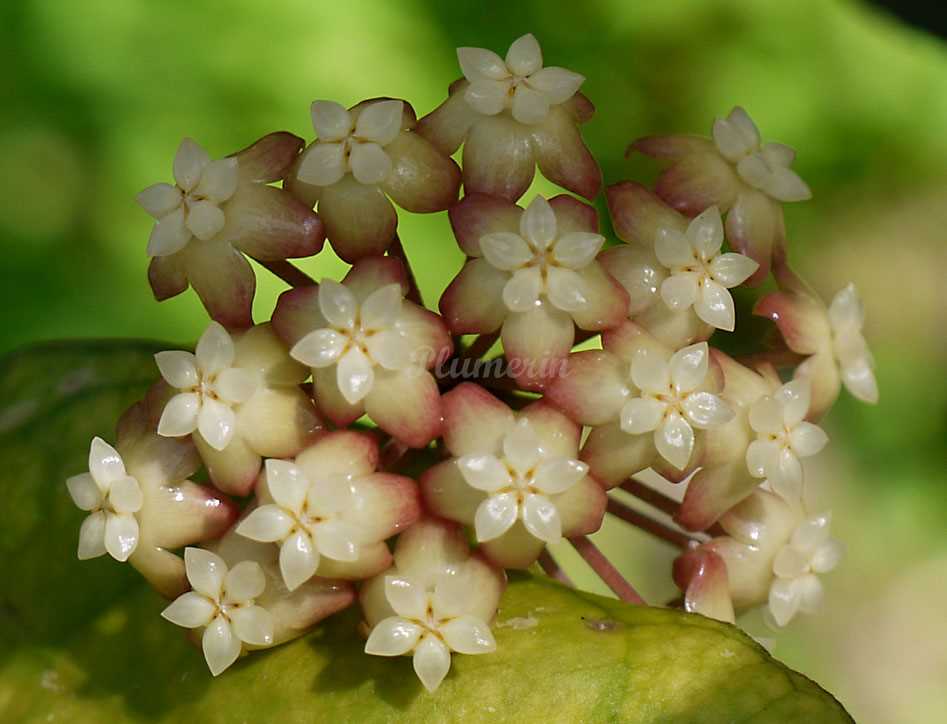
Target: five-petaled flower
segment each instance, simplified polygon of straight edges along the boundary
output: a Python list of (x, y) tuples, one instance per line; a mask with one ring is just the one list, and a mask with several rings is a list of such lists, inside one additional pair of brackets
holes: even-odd
[(803, 470), (799, 458), (816, 455), (829, 440), (820, 427), (805, 420), (810, 404), (810, 382), (803, 378), (793, 380), (783, 385), (771, 395), (763, 396), (749, 408), (748, 422), (758, 438), (749, 444), (746, 454), (747, 467), (754, 477), (767, 479), (773, 489), (783, 494), (799, 496), (803, 480)]
[(871, 403), (876, 403), (878, 399), (878, 389), (874, 371), (874, 362), (862, 332), (864, 324), (864, 310), (854, 284), (850, 283), (834, 295), (828, 309), (828, 317), (832, 331), (833, 351), (840, 370), (842, 381), (851, 394), (860, 400)]
[(286, 188), (310, 207), (316, 204), (333, 248), (340, 257), (351, 263), (368, 256), (383, 254), (395, 239), (397, 215), (392, 202), (413, 213), (426, 213), (445, 210), (457, 197), (462, 175), (456, 163), (415, 131), (416, 117), (410, 105), (400, 100), (382, 99), (365, 101), (348, 110), (335, 102), (315, 101), (310, 109), (317, 138), (302, 154), (286, 181)]
[(296, 288), (282, 294), (273, 317), (274, 328), (291, 348), (292, 357), (312, 367), (316, 404), (338, 426), (348, 425), (366, 412), (382, 429), (412, 447), (425, 447), (441, 431), (440, 396), (436, 381), (428, 370), (439, 360), (446, 359), (453, 345), (440, 317), (404, 299), (408, 287), (404, 265), (394, 257), (372, 257), (355, 264), (341, 284), (326, 279), (319, 287)]
[(642, 138), (632, 143), (631, 148), (654, 157), (671, 161), (671, 166), (662, 173), (655, 185), (656, 193), (677, 209), (693, 217), (713, 205), (727, 212), (727, 239), (740, 251), (758, 262), (759, 267), (750, 279), (750, 283), (759, 284), (768, 274), (774, 250), (784, 245), (785, 231), (781, 202), (803, 201), (812, 197), (809, 188), (790, 167), (796, 154), (789, 146), (777, 143), (762, 144), (759, 131), (744, 109), (736, 106), (726, 119), (716, 119), (713, 128), (713, 139), (687, 135)]
[(187, 547), (184, 554), (187, 577), (193, 590), (182, 594), (161, 612), (162, 617), (179, 626), (191, 629), (203, 627), (202, 646), (205, 659), (213, 676), (217, 676), (234, 663), (240, 655), (244, 644), (260, 647), (273, 644), (273, 617), (268, 610), (256, 604), (255, 600), (264, 592), (266, 584), (264, 573), (259, 564), (253, 561), (243, 561), (230, 568), (220, 556), (205, 549)]
[(372, 629), (365, 647), (366, 653), (384, 656), (413, 655), (414, 669), (429, 692), (436, 690), (450, 668), (452, 651), (465, 654), (478, 654), (492, 652), (497, 647), (490, 628), (506, 580), (502, 571), (490, 565), (477, 555), (471, 555), (462, 530), (454, 524), (434, 519), (422, 519), (399, 537), (394, 552), (395, 566), (363, 584), (360, 596), (366, 622)]
[(244, 150), (224, 159), (211, 160), (206, 151), (189, 138), (182, 141), (173, 164), (176, 185), (161, 183), (149, 187), (139, 194), (138, 203), (157, 220), (148, 244), (150, 286), (159, 301), (181, 294), (190, 284), (198, 294), (212, 318), (232, 329), (251, 325), (251, 306), (255, 291), (255, 275), (244, 254), (265, 262), (310, 256), (320, 251), (324, 240), (322, 222), (311, 210), (284, 190), (267, 185), (284, 177), (301, 149), (304, 141), (286, 132), (269, 134)]
[(598, 193), (601, 183), (601, 171), (579, 134), (578, 125), (591, 119), (594, 107), (578, 90), (585, 78), (573, 72), (559, 67), (543, 67), (542, 52), (535, 37), (528, 34), (517, 39), (511, 46), (505, 60), (492, 51), (476, 48), (458, 48), (457, 55), (464, 77), (450, 86), (448, 100), (419, 122), (419, 132), (446, 154), (453, 154), (463, 142), (463, 180), (466, 193), (476, 192), (496, 195), (515, 202), (531, 184), (536, 163), (547, 178), (569, 190), (590, 199)]
[(115, 560), (124, 562), (134, 553), (139, 541), (139, 525), (135, 515), (141, 510), (143, 502), (142, 491), (138, 481), (127, 473), (122, 457), (115, 449), (99, 437), (92, 439), (89, 455), (89, 472), (71, 477), (66, 481), (70, 495), (79, 508), (90, 513), (83, 522), (79, 534), (78, 559), (83, 560), (94, 558), (108, 553)]
[(296, 461), (268, 460), (258, 491), (259, 505), (237, 526), (237, 533), (255, 541), (280, 544), (279, 567), (286, 586), (291, 592), (314, 576), (357, 579), (375, 575), (391, 562), (384, 540), (413, 523), (419, 515), (418, 493), (414, 482), (403, 476), (375, 471), (378, 460), (378, 445), (370, 436), (350, 431), (336, 431), (327, 434), (297, 456)]
[(673, 229), (661, 229), (654, 245), (658, 260), (670, 271), (660, 286), (661, 297), (672, 310), (686, 309), (693, 306), (698, 317), (711, 326), (727, 331), (734, 331), (736, 319), (733, 300), (728, 289), (740, 284), (752, 275), (759, 265), (749, 257), (736, 253), (720, 253), (725, 236), (719, 209), (711, 207), (693, 219), (684, 235)]
[(440, 309), (454, 334), (491, 333), (500, 328), (506, 356), (519, 364), (510, 370), (520, 385), (538, 390), (557, 374), (557, 364), (568, 355), (575, 338), (575, 326), (594, 332), (616, 325), (628, 314), (628, 293), (603, 270), (596, 257), (605, 239), (598, 232), (598, 217), (593, 208), (569, 196), (558, 196), (548, 201), (538, 195), (525, 210), (507, 201), (474, 193), (450, 209), (450, 218), (457, 241), (469, 258), (440, 300)]
[(422, 494), (429, 509), (437, 515), (472, 526), (485, 554), (496, 564), (512, 568), (523, 568), (535, 561), (547, 542), (596, 531), (601, 524), (605, 502), (604, 490), (588, 473), (588, 466), (577, 460), (580, 427), (546, 402), (536, 402), (517, 413), (473, 383), (464, 383), (444, 396), (444, 439), (453, 458), (428, 469), (421, 477)]
[(232, 338), (220, 324), (212, 321), (197, 343), (195, 353), (184, 351), (168, 351), (157, 353), (155, 359), (164, 380), (178, 392), (165, 407), (158, 425), (158, 434), (169, 437), (182, 437), (197, 431), (206, 443), (216, 450), (225, 450), (233, 437), (236, 425), (235, 407), (249, 399), (256, 390), (257, 381), (247, 370), (234, 367), (235, 350)]

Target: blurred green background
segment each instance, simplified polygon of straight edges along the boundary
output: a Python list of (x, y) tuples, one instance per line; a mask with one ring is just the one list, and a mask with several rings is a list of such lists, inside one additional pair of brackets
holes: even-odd
[[(947, 343), (947, 50), (944, 43), (865, 4), (829, 0), (664, 2), (440, 2), (429, 0), (319, 2), (36, 0), (4, 4), (0, 14), (3, 104), (0, 108), (0, 282), (0, 354), (37, 340), (68, 337), (145, 337), (184, 341), (197, 337), (207, 320), (192, 292), (157, 306), (144, 279), (150, 219), (132, 202), (137, 190), (170, 177), (171, 160), (182, 135), (192, 135), (217, 157), (244, 146), (267, 131), (285, 129), (311, 139), (308, 105), (316, 97), (350, 104), (379, 94), (407, 98), (421, 115), (435, 107), (458, 72), (453, 48), (470, 44), (504, 52), (511, 39), (530, 31), (538, 35), (548, 62), (578, 70), (599, 113), (584, 131), (609, 181), (653, 178), (653, 166), (622, 158), (627, 141), (642, 134), (678, 131), (708, 133), (711, 120), (739, 103), (747, 108), (767, 137), (798, 148), (796, 168), (814, 189), (814, 201), (787, 208), (793, 262), (828, 297), (851, 279), (861, 290), (868, 316), (867, 334), (877, 358), (882, 403), (870, 409), (844, 395), (826, 423), (834, 443), (811, 468), (820, 500), (835, 510), (834, 529), (849, 545), (846, 565), (828, 578), (829, 599), (823, 616), (798, 621), (773, 643), (775, 654), (833, 691), (860, 722), (926, 723), (942, 720), (947, 671), (947, 449)], [(462, 261), (444, 215), (402, 218), (401, 233), (429, 301), (438, 296)], [(674, 596), (667, 571), (673, 552), (615, 524), (600, 539), (650, 601)], [(260, 273), (255, 316), (266, 319), (283, 284)], [(316, 277), (339, 273), (344, 267), (327, 252), (300, 264)]]

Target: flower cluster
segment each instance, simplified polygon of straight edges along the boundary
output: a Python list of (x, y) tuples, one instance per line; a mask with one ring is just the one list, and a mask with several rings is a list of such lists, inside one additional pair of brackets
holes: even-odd
[[(153, 387), (120, 419), (115, 447), (94, 438), (87, 471), (67, 480), (69, 494), (86, 516), (79, 531), (79, 559), (108, 555), (134, 566), (170, 602), (162, 617), (193, 632), (215, 677), (251, 651), (282, 644), (357, 601), (361, 607), (371, 656), (410, 656), (423, 687), (434, 692), (448, 674), (453, 655), (486, 655), (499, 647), (491, 629), (509, 569), (557, 568), (546, 547), (568, 539), (620, 596), (633, 589), (587, 553), (607, 511), (633, 521), (611, 489), (635, 490), (633, 477), (649, 468), (686, 487), (683, 503), (667, 508), (677, 525), (670, 540), (691, 537), (672, 568), (687, 610), (731, 621), (742, 611), (762, 604), (778, 627), (819, 606), (822, 575), (839, 563), (841, 547), (828, 537), (830, 515), (810, 512), (805, 462), (829, 441), (818, 424), (844, 385), (858, 398), (873, 403), (878, 395), (857, 292), (850, 284), (828, 306), (789, 269), (781, 203), (809, 199), (809, 189), (790, 167), (795, 152), (762, 137), (742, 107), (714, 123), (712, 140), (692, 136), (648, 137), (630, 147), (670, 163), (651, 190), (631, 180), (610, 184), (604, 194), (618, 242), (603, 236), (596, 208), (570, 194), (522, 199), (535, 173), (591, 201), (601, 190), (601, 172), (578, 132), (595, 110), (580, 90), (582, 75), (545, 63), (537, 39), (525, 34), (502, 57), (487, 49), (459, 48), (460, 72), (445, 101), (421, 120), (403, 100), (371, 99), (349, 108), (321, 99), (311, 105), (314, 142), (278, 132), (218, 161), (188, 138), (173, 159), (174, 182), (146, 188), (137, 199), (155, 221), (147, 247), (150, 283), (159, 301), (194, 287), (212, 320), (193, 350), (158, 353)], [(445, 212), (466, 261), (439, 299), (438, 313), (425, 308), (398, 235), (396, 206), (413, 213)], [(738, 326), (732, 288), (761, 283), (772, 271), (779, 289), (758, 299), (754, 312), (775, 322), (785, 345), (736, 359), (713, 346), (713, 336)], [(459, 382), (440, 373), (446, 361), (480, 359), (499, 341), (511, 378)], [(255, 276), (248, 257), (290, 282), (268, 321), (253, 323)], [(285, 260), (317, 254), (326, 239), (351, 268), (342, 280), (310, 280)], [(462, 169), (449, 157), (463, 145)], [(203, 469), (208, 485), (190, 481)]]

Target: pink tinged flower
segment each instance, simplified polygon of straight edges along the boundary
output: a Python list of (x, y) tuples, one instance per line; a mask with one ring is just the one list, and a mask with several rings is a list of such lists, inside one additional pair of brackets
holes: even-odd
[(310, 206), (318, 203), (319, 212), (326, 225), (327, 234), (337, 254), (350, 263), (365, 257), (384, 253), (394, 239), (397, 217), (392, 201), (408, 211), (426, 213), (443, 210), (456, 200), (460, 182), (460, 171), (456, 164), (426, 139), (414, 132), (416, 121), (413, 109), (402, 100), (368, 100), (348, 110), (333, 101), (314, 101), (311, 111), (317, 138), (302, 154), (285, 186), (298, 198)]
[(749, 280), (750, 284), (759, 284), (768, 274), (774, 250), (783, 246), (786, 237), (781, 202), (806, 200), (812, 196), (809, 188), (790, 168), (795, 153), (789, 147), (776, 143), (762, 144), (757, 128), (743, 109), (736, 106), (727, 118), (715, 120), (712, 140), (693, 136), (646, 137), (635, 141), (629, 149), (672, 162), (656, 182), (656, 193), (677, 209), (693, 217), (714, 204), (727, 213), (727, 237), (735, 248), (755, 260), (760, 266)]
[(366, 653), (384, 656), (413, 655), (415, 671), (428, 691), (435, 690), (449, 670), (452, 652), (467, 654), (480, 654), (494, 652), (496, 645), (490, 628), (505, 582), (504, 572), (487, 563), (477, 555), (471, 556), (465, 537), (461, 529), (453, 524), (433, 519), (418, 522), (399, 537), (394, 553), (395, 566), (362, 585), (360, 596), (366, 622), (372, 629), (365, 648)]
[(735, 612), (730, 595), (726, 564), (720, 556), (705, 547), (698, 547), (685, 552), (673, 562), (673, 575), (675, 582), (684, 593), (684, 606), (685, 610), (730, 623), (735, 623)]
[(199, 340), (194, 354), (182, 351), (160, 352), (155, 357), (164, 381), (179, 392), (166, 405), (158, 425), (158, 434), (169, 437), (181, 437), (197, 431), (206, 443), (215, 450), (222, 451), (231, 443), (236, 427), (236, 413), (234, 408), (249, 399), (256, 392), (257, 381), (247, 370), (234, 367), (235, 353), (234, 343), (229, 333), (218, 322), (212, 322)]
[(546, 402), (534, 403), (517, 414), (477, 385), (464, 383), (444, 396), (444, 438), (452, 457), (428, 470), (421, 478), (421, 489), (428, 509), (436, 515), (472, 526), (486, 556), (498, 566), (523, 569), (535, 561), (547, 542), (596, 531), (601, 524), (605, 501), (604, 491), (578, 458), (579, 427)]
[(85, 560), (101, 556), (107, 553), (117, 561), (124, 562), (134, 553), (139, 543), (139, 523), (135, 515), (142, 510), (143, 494), (138, 481), (127, 473), (122, 456), (111, 446), (99, 437), (92, 439), (89, 455), (89, 472), (69, 478), (66, 482), (70, 495), (75, 503), (81, 510), (89, 512), (80, 529), (78, 551), (78, 559)]
[(506, 354), (512, 363), (511, 371), (522, 386), (539, 389), (558, 373), (560, 364), (573, 345), (576, 325), (585, 330), (599, 330), (613, 326), (627, 315), (628, 295), (602, 268), (596, 259), (604, 239), (598, 232), (597, 216), (593, 208), (565, 195), (547, 201), (538, 195), (525, 211), (505, 200), (474, 193), (453, 207), (449, 214), (459, 245), (471, 258), (441, 298), (440, 308), (454, 333), (488, 333), (500, 328)]
[(440, 394), (430, 369), (438, 359), (445, 359), (453, 346), (441, 318), (404, 299), (407, 287), (404, 266), (393, 257), (372, 257), (356, 264), (341, 284), (326, 279), (318, 288), (295, 289), (281, 295), (273, 319), (274, 326), (297, 360), (312, 367), (316, 402), (337, 426), (347, 425), (366, 413), (383, 429), (411, 447), (425, 447), (441, 430)]
[(298, 456), (295, 462), (268, 459), (259, 504), (237, 527), (237, 533), (254, 541), (279, 544), (279, 566), (285, 586), (292, 592), (316, 575), (349, 579), (363, 578), (374, 575), (389, 565), (390, 559), (384, 540), (414, 522), (419, 514), (418, 494), (414, 481), (397, 475), (375, 472), (378, 456), (377, 443), (370, 437), (348, 430), (328, 434)]
[(730, 406), (717, 395), (699, 389), (709, 372), (709, 350), (705, 341), (679, 350), (668, 359), (658, 353), (644, 349), (637, 353), (631, 365), (631, 380), (640, 392), (627, 401), (620, 411), (620, 424), (623, 431), (634, 436), (652, 432), (655, 447), (659, 454), (676, 468), (682, 470), (688, 465), (694, 446), (694, 428), (707, 429), (727, 423), (734, 415)]
[(265, 647), (273, 644), (273, 617), (268, 610), (256, 604), (256, 599), (263, 594), (266, 584), (265, 574), (259, 564), (254, 561), (244, 561), (230, 568), (220, 556), (207, 550), (190, 547), (184, 551), (186, 571), (192, 590), (181, 595), (162, 612), (162, 617), (179, 626), (190, 629), (203, 628), (202, 646), (206, 662), (213, 676), (217, 676), (232, 665), (240, 655), (246, 645)]
[(770, 587), (768, 599), (768, 612), (774, 623), (780, 627), (787, 625), (799, 612), (810, 614), (817, 613), (823, 600), (823, 587), (818, 575), (831, 571), (840, 563), (843, 554), (842, 545), (829, 537), (831, 515), (827, 513), (807, 518), (794, 530), (788, 543), (781, 548), (773, 560), (773, 573), (775, 577)]
[(879, 396), (874, 370), (874, 362), (862, 332), (864, 321), (864, 311), (855, 286), (851, 283), (836, 294), (828, 308), (828, 317), (832, 332), (832, 349), (840, 370), (842, 382), (851, 394), (859, 400), (872, 404), (877, 403)]
[(735, 313), (733, 300), (728, 289), (741, 284), (755, 272), (759, 265), (747, 256), (735, 253), (721, 253), (724, 236), (723, 225), (719, 210), (715, 207), (711, 207), (693, 219), (684, 235), (672, 228), (659, 228), (654, 250), (659, 260), (668, 270), (668, 276), (661, 282), (660, 293), (666, 305), (674, 311), (693, 307), (700, 319), (711, 326), (731, 332), (735, 327)]
[(749, 424), (758, 437), (748, 446), (746, 454), (747, 467), (753, 476), (767, 479), (774, 490), (790, 498), (799, 497), (802, 491), (803, 471), (800, 458), (816, 455), (828, 441), (826, 434), (817, 426), (805, 420), (810, 404), (810, 383), (804, 379), (797, 379), (782, 385), (773, 395), (760, 398), (749, 409)]
[(582, 76), (562, 68), (544, 67), (539, 44), (532, 35), (524, 35), (513, 43), (504, 59), (491, 51), (477, 48), (458, 48), (457, 55), (464, 77), (450, 87), (448, 100), (419, 122), (419, 132), (446, 154), (452, 154), (464, 143), (463, 169), (465, 192), (487, 193), (514, 201), (524, 193), (532, 180), (536, 163), (548, 179), (591, 200), (597, 194), (601, 183), (601, 174), (596, 162), (584, 144), (578, 131), (578, 125), (589, 120), (594, 112), (590, 102), (577, 91), (584, 80)]
[(283, 177), (299, 153), (303, 140), (284, 132), (269, 134), (236, 155), (213, 161), (204, 150), (189, 138), (183, 141), (174, 160), (175, 184), (156, 184), (139, 193), (138, 202), (157, 220), (148, 243), (149, 277), (154, 294), (159, 301), (180, 294), (191, 284), (213, 318), (230, 328), (249, 327), (256, 277), (243, 254), (266, 261), (309, 256), (320, 251), (325, 237), (320, 218), (289, 194), (268, 184)]

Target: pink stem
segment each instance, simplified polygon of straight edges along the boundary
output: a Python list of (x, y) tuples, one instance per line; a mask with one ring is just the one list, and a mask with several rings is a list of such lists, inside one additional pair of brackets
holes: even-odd
[(620, 485), (621, 488), (635, 497), (664, 512), (673, 517), (679, 510), (679, 504), (672, 499), (648, 486), (633, 479), (630, 479)]
[(482, 334), (478, 336), (472, 341), (470, 345), (461, 351), (458, 357), (462, 359), (475, 359), (483, 357), (492, 348), (499, 336), (499, 331), (487, 334)]
[(638, 528), (680, 548), (685, 549), (698, 542), (684, 533), (658, 522), (610, 497), (607, 504), (607, 512)]
[(567, 586), (575, 587), (571, 580), (550, 554), (547, 549), (543, 549), (539, 557), (538, 561), (543, 570), (548, 576), (557, 580)]
[(259, 264), (284, 281), (293, 287), (317, 286), (317, 282), (310, 277), (287, 260), (264, 261), (255, 259)]
[(571, 544), (593, 570), (621, 600), (638, 605), (646, 605), (644, 600), (633, 587), (618, 571), (586, 536), (579, 536), (568, 539)]
[(393, 242), (389, 250), (389, 255), (400, 259), (404, 264), (407, 273), (409, 288), (407, 299), (413, 302), (419, 306), (424, 307), (422, 296), (413, 270), (399, 236), (396, 234)]

